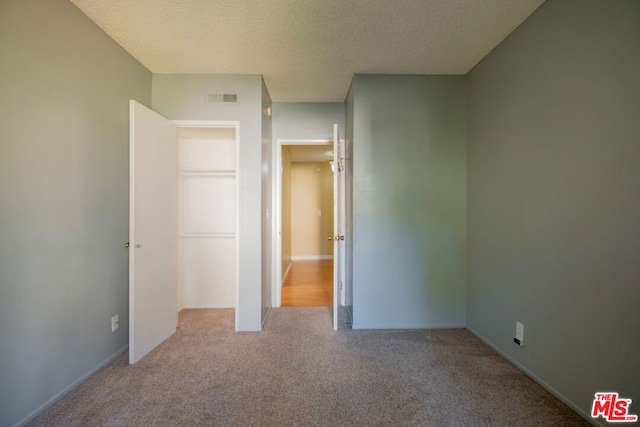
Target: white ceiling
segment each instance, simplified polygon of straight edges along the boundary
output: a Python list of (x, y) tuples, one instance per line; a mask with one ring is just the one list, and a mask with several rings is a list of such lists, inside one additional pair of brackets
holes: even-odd
[(318, 145), (314, 146), (300, 145), (288, 145), (283, 148), (289, 150), (291, 161), (293, 163), (328, 162), (333, 160), (333, 156), (330, 157), (324, 153), (333, 152), (333, 145)]
[(262, 74), (274, 102), (343, 102), (353, 74), (465, 74), (545, 1), (543, 0), (108, 0), (70, 0), (118, 43), (154, 73)]

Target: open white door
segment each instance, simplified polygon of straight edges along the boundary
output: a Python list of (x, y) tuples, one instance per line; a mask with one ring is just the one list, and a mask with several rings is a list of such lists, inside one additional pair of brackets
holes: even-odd
[(177, 128), (173, 123), (135, 101), (130, 101), (130, 180), (129, 285), (129, 363), (134, 364), (176, 331), (178, 307), (178, 164)]
[(333, 164), (334, 180), (333, 198), (334, 208), (334, 234), (333, 239), (334, 243), (333, 264), (334, 262), (333, 287), (333, 326), (334, 330), (338, 330), (338, 311), (340, 303), (340, 299), (341, 271), (342, 267), (341, 263), (344, 238), (343, 231), (341, 230), (342, 198), (340, 180), (340, 175), (343, 171), (342, 162), (341, 150), (338, 125), (334, 124), (333, 152), (334, 152)]

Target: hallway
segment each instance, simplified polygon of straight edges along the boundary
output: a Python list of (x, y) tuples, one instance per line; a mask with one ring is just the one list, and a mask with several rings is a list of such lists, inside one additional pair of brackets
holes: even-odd
[(324, 306), (331, 306), (332, 302), (333, 278), (333, 260), (299, 260), (292, 262), (291, 268), (286, 278), (282, 288), (282, 306), (297, 307)]

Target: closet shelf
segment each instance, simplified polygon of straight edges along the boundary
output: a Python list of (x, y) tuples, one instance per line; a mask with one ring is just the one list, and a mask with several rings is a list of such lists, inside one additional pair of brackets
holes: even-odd
[(200, 170), (196, 171), (192, 170), (187, 171), (180, 171), (180, 175), (186, 177), (193, 177), (204, 176), (202, 177), (211, 176), (227, 176), (231, 177), (236, 175), (236, 172), (233, 170), (218, 170), (214, 171), (210, 170)]
[(216, 233), (198, 232), (191, 233), (180, 233), (178, 237), (185, 238), (209, 238), (213, 237), (220, 238), (234, 238), (236, 235), (236, 233), (226, 233), (220, 232)]

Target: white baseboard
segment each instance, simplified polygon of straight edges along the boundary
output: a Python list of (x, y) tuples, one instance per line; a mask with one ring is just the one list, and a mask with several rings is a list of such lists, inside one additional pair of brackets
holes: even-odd
[(348, 306), (345, 305), (344, 307), (344, 311), (345, 311), (348, 323), (352, 326), (353, 324), (353, 318), (352, 313)]
[(292, 261), (297, 260), (328, 260), (333, 259), (333, 255), (295, 255), (290, 257)]
[(193, 305), (191, 306), (185, 306), (181, 309), (183, 310), (196, 309), (233, 309), (236, 307), (230, 306), (222, 306), (224, 307), (219, 306), (201, 305)]
[(263, 330), (267, 320), (272, 310), (271, 306), (262, 322), (262, 326), (261, 329)]
[(605, 424), (593, 419), (589, 414), (579, 407), (576, 404), (528, 369), (515, 360), (475, 330), (467, 325), (466, 329), (483, 342), (503, 357), (552, 394), (557, 398), (568, 406), (593, 425), (598, 426), (604, 426)]
[(290, 261), (286, 269), (286, 270), (283, 275), (281, 283), (281, 285), (283, 285), (287, 277), (290, 272), (292, 264)]
[(366, 330), (364, 329), (389, 330), (394, 330), (417, 329), (463, 329), (467, 327), (462, 324), (402, 324), (390, 326), (388, 325), (379, 325), (375, 324), (359, 325), (352, 325), (352, 329), (359, 329)]
[(106, 359), (101, 362), (94, 368), (90, 370), (54, 396), (46, 402), (40, 406), (14, 425), (14, 427), (23, 427), (47, 409), (53, 405), (85, 381), (91, 376), (110, 363), (128, 350), (128, 344), (127, 344)]

